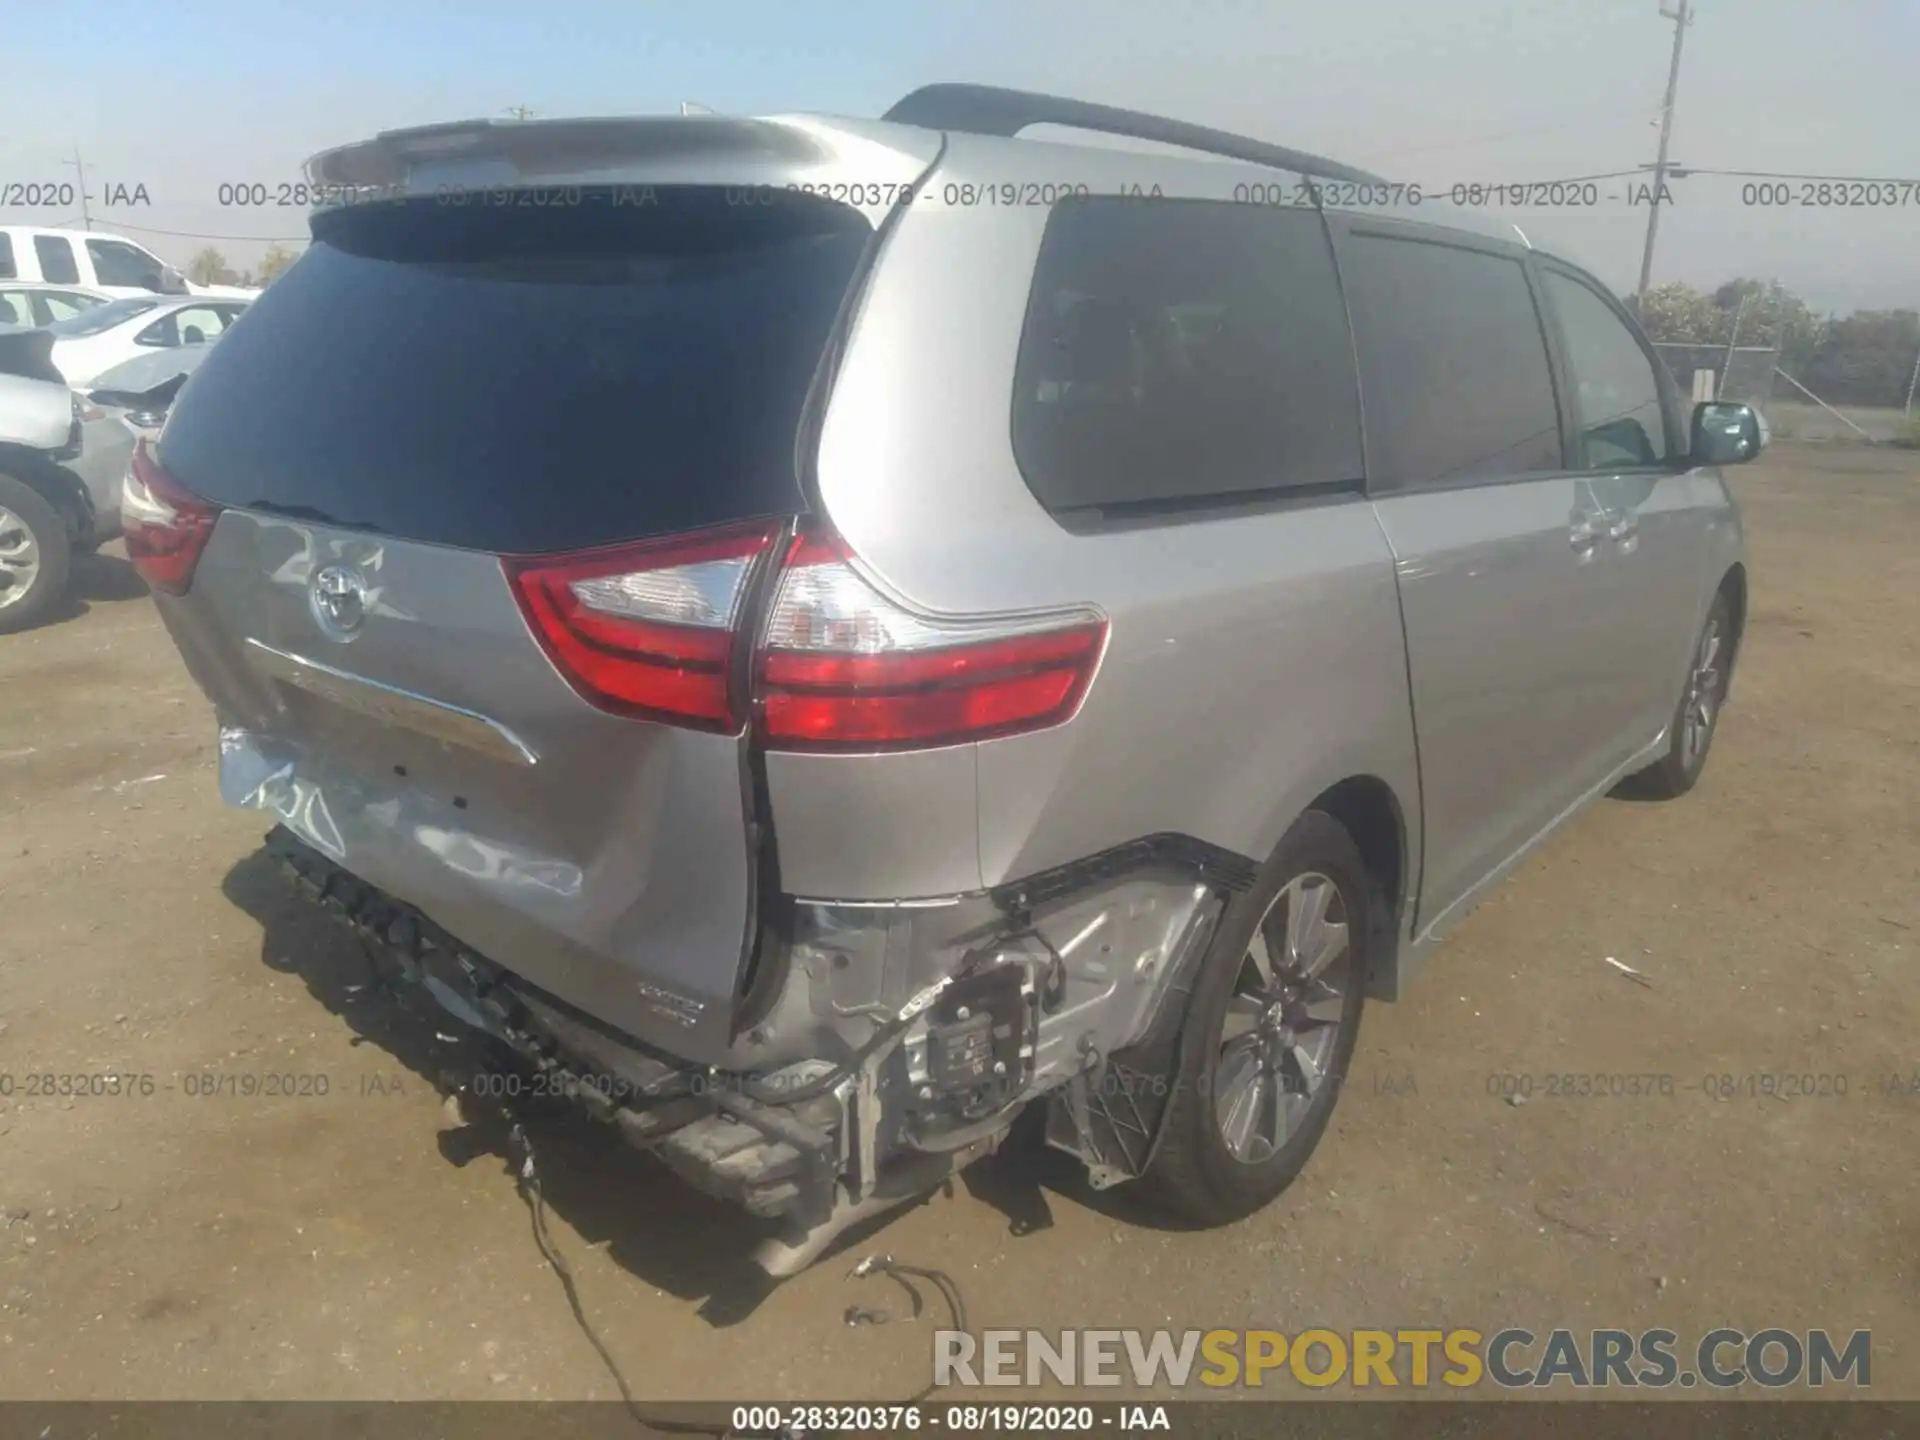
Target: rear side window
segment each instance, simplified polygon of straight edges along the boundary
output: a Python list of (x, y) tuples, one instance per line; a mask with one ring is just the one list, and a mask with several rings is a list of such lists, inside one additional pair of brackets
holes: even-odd
[(1098, 198), (1063, 203), (1050, 217), (1036, 270), (1016, 374), (1012, 424), (1015, 456), (1034, 495), (1052, 512), (1174, 508), (1247, 494), (1358, 483), (1361, 472), (1358, 401), (1350, 340), (1328, 239), (1318, 212), (1201, 201)]
[(40, 235), (34, 237), (34, 245), (43, 281), (50, 283), (78, 283), (80, 277), (71, 244), (65, 237)]
[(140, 345), (161, 348), (170, 348), (186, 345), (209, 343), (221, 333), (227, 323), (225, 307), (211, 307), (202, 305), (173, 310), (139, 332), (134, 341)]
[(739, 206), (717, 187), (659, 187), (643, 193), (584, 191), (580, 205), (467, 207), (419, 203), (350, 207), (316, 216), (311, 248), (252, 305), (260, 316), (212, 346), (168, 423), (160, 459), (189, 488), (213, 500), (436, 543), (501, 553), (550, 553), (803, 509), (794, 453), (804, 400), (872, 228), (855, 210), (806, 195), (777, 206)]
[(18, 277), (11, 235), (0, 233), (0, 279), (13, 279)]
[(1589, 471), (1656, 465), (1667, 455), (1665, 426), (1655, 365), (1621, 317), (1590, 286), (1550, 269), (1546, 273), (1546, 290), (1560, 323), (1579, 412), (1578, 467)]
[(1517, 259), (1452, 245), (1359, 233), (1351, 246), (1349, 294), (1359, 348), (1368, 427), (1370, 480), (1389, 487), (1411, 487), (1560, 469), (1562, 464), (1561, 436), (1544, 335), (1523, 267)]
[(96, 298), (71, 293), (45, 293), (38, 297), (39, 306), (44, 310), (44, 324), (70, 318), (100, 303)]
[(113, 240), (89, 239), (86, 243), (95, 268), (98, 283), (105, 285), (158, 289), (162, 278), (162, 266), (156, 258), (128, 243)]

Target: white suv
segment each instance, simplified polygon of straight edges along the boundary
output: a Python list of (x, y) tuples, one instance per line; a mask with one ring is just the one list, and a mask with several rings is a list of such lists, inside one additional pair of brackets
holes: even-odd
[(185, 279), (180, 272), (132, 240), (100, 232), (20, 226), (0, 226), (0, 280), (34, 281), (56, 285), (77, 285), (114, 298), (162, 294), (251, 297), (258, 291), (234, 286), (201, 286)]

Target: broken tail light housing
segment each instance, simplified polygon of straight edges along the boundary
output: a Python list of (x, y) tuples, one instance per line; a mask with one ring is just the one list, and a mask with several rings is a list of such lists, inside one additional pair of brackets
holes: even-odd
[(617, 713), (709, 730), (735, 731), (745, 723), (732, 698), (733, 658), (752, 574), (786, 524), (769, 522), (548, 558), (502, 560), (507, 577), (532, 631), (563, 676), (590, 704)]
[(1088, 690), (1106, 644), (1107, 622), (1096, 610), (1075, 609), (1012, 617), (939, 617), (920, 614), (889, 598), (858, 571), (844, 542), (828, 533), (797, 537), (789, 551), (761, 638), (754, 691), (768, 748), (786, 750), (863, 751), (924, 748), (994, 738), (1050, 727), (1072, 718)]
[(137, 442), (122, 489), (121, 506), (122, 533), (129, 560), (150, 587), (175, 596), (187, 593), (197, 564), (217, 521), (220, 507), (193, 495), (160, 466), (147, 439)]

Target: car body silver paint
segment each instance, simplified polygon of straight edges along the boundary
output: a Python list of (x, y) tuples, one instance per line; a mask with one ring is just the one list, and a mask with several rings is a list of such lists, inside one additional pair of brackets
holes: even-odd
[(64, 462), (67, 469), (81, 481), (94, 508), (94, 521), (88, 540), (99, 543), (120, 533), (121, 490), (138, 436), (119, 416), (109, 410), (82, 421), (80, 453)]
[(1580, 550), (1569, 541), (1574, 520), (1593, 509), (1589, 483), (1560, 475), (1451, 490), (1433, 490), (1383, 498), (1375, 505), (1395, 558), (1403, 600), (1413, 712), (1420, 747), (1426, 856), (1417, 915), (1442, 912), (1617, 760), (1609, 676), (1594, 666), (1589, 648), (1609, 645), (1612, 620), (1600, 602), (1611, 580), (1600, 539)]
[[(816, 470), (822, 507), (877, 587), (931, 613), (982, 615), (1097, 606), (1112, 628), (1097, 680), (1075, 718), (1037, 734), (909, 754), (765, 756), (770, 818), (791, 913), (786, 976), (743, 1038), (726, 1033), (745, 929), (754, 920), (744, 826), (744, 741), (601, 715), (572, 694), (529, 635), (496, 562), (482, 556), (232, 512), (221, 517), (188, 597), (157, 597), (188, 666), (221, 710), (223, 787), (508, 967), (642, 1042), (686, 1061), (768, 1071), (846, 1055), (978, 949), (1038, 973), (1062, 952), (1067, 999), (1036, 1037), (1036, 1094), (1140, 1035), (1218, 899), (1181, 873), (1112, 879), (1045, 906), (1021, 935), (983, 889), (1152, 833), (1179, 831), (1261, 861), (1314, 796), (1354, 775), (1380, 780), (1405, 827), (1400, 961), (1382, 980), (1392, 996), (1447, 929), (1584, 804), (1661, 751), (1696, 633), (1721, 577), (1745, 555), (1738, 515), (1718, 473), (1553, 477), (1406, 495), (1346, 496), (1103, 532), (1071, 532), (1042, 509), (1019, 474), (1009, 440), (1013, 366), (1048, 207), (1024, 202), (1027, 186), (1234, 201), (1301, 178), (1218, 160), (922, 132), (874, 122), (787, 116), (472, 126), (389, 136), (315, 157), (311, 178), (435, 195), (463, 185), (920, 183), (894, 220), (857, 307), (823, 420)], [(248, 658), (244, 638), (507, 730), (540, 758), (529, 768), (413, 724), (382, 725), (350, 704), (312, 705)], [(306, 600), (314, 568), (350, 564), (369, 579), (367, 624), (349, 648), (325, 639)], [(850, 1100), (842, 1157), (870, 1182), (881, 1115)], [(1581, 510), (1634, 532), (1570, 544)], [(898, 1057), (909, 1077), (926, 1037), (909, 1029)], [(878, 223), (896, 203), (886, 195), (859, 204)]]
[(246, 642), (250, 657), (268, 678), (294, 687), (351, 710), (500, 758), (526, 765), (537, 764), (537, 754), (507, 727), (485, 716), (301, 656), (282, 651), (249, 637)]
[[(1009, 431), (1014, 366), (1047, 207), (966, 205), (964, 187), (1013, 186), (1019, 196), (1062, 182), (1102, 193), (1222, 200), (1298, 180), (1252, 166), (956, 135), (888, 243), (869, 283), (824, 423), (817, 469), (824, 506), (836, 528), (888, 587), (914, 605), (961, 614), (1093, 604), (1109, 616), (1112, 632), (1099, 676), (1078, 716), (1063, 727), (977, 746), (981, 878), (992, 885), (1161, 830), (1190, 834), (1248, 856), (1263, 857), (1313, 796), (1350, 775), (1377, 775), (1399, 796), (1417, 852), (1417, 781), (1391, 558), (1375, 517), (1361, 498), (1088, 536), (1068, 532), (1036, 501), (1015, 464)], [(912, 807), (915, 834), (888, 827), (883, 860), (902, 882), (936, 870), (961, 819), (938, 807)], [(815, 796), (839, 757), (787, 756), (770, 768), (777, 831), (786, 833), (788, 800)], [(907, 757), (869, 756), (867, 768), (898, 773), (906, 790)]]
[(40, 451), (53, 451), (62, 448), (67, 442), (72, 421), (72, 395), (66, 386), (55, 382), (0, 372), (0, 442)]
[[(748, 917), (747, 857), (741, 807), (741, 739), (614, 717), (585, 704), (562, 679), (530, 635), (496, 558), (229, 510), (221, 515), (186, 597), (157, 596), (183, 649), (204, 654), (198, 676), (239, 740), (221, 762), (230, 801), (268, 810), (370, 883), (407, 900), (483, 953), (505, 957), (524, 977), (629, 1032), (704, 1062), (726, 1056), (728, 1014)], [(251, 662), (242, 638), (489, 720), (517, 737), (541, 759), (536, 767), (389, 723), (275, 680), (276, 666)], [(369, 580), (366, 625), (349, 645), (330, 641), (314, 623), (308, 598), (312, 573), (329, 564), (351, 565)], [(325, 817), (309, 834), (296, 817)]]
[(889, 755), (807, 755), (773, 752), (765, 758), (784, 889), (798, 896), (842, 902), (865, 900), (895, 901), (976, 891), (983, 888), (977, 816), (976, 747), (971, 744)]
[[(75, 394), (63, 383), (0, 371), (0, 443), (46, 454), (49, 464), (57, 464), (85, 493), (93, 513), (90, 529), (74, 538), (87, 542), (101, 542), (118, 533), (120, 526), (121, 488), (135, 443), (135, 435), (115, 412), (88, 406), (79, 427), (79, 446), (76, 452), (66, 453), (73, 429)], [(0, 326), (9, 333), (22, 333), (17, 327)]]

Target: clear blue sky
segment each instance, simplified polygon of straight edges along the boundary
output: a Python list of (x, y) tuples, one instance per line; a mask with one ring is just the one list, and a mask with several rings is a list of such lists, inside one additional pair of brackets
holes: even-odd
[[(1513, 181), (1616, 170), (1651, 160), (1672, 31), (1651, 0), (1354, 0), (1339, 5), (1217, 0), (982, 0), (978, 3), (654, 4), (605, 0), (352, 0), (296, 5), (228, 0), (90, 0), (84, 6), (14, 3), (1, 21), (6, 81), (0, 88), (0, 182), (70, 180), (74, 145), (87, 157), (90, 189), (144, 183), (151, 207), (94, 210), (98, 228), (122, 227), (177, 263), (205, 241), (155, 230), (206, 233), (238, 264), (257, 259), (261, 238), (305, 233), (301, 212), (220, 208), (219, 183), (293, 180), (310, 152), (385, 128), (531, 107), (539, 115), (672, 111), (685, 98), (736, 114), (807, 108), (870, 116), (926, 80), (960, 79), (1026, 86), (1161, 111), (1350, 159), (1407, 179)], [(1699, 166), (1920, 177), (1920, 3), (1903, 0), (1701, 0), (1687, 43), (1673, 157)], [(1821, 210), (1770, 213), (1742, 207), (1738, 180), (1678, 181), (1655, 277), (1709, 284), (1737, 273), (1777, 276), (1822, 307), (1920, 305), (1920, 204), (1892, 214)], [(1624, 289), (1636, 278), (1644, 211), (1524, 215), (1529, 235), (1578, 257)], [(11, 208), (0, 222), (50, 223), (66, 215)]]

